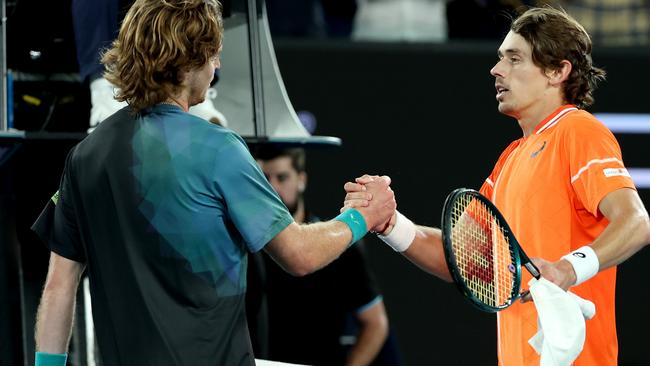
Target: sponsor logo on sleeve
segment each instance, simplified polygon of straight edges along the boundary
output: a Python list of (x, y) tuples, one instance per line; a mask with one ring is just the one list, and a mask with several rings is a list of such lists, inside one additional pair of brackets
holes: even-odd
[(621, 176), (630, 177), (630, 175), (626, 168), (604, 168), (603, 171), (604, 175), (609, 178), (610, 177)]

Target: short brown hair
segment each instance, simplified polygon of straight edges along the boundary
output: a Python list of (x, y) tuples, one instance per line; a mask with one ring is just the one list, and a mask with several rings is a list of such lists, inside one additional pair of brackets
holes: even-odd
[(218, 53), (222, 43), (223, 24), (220, 5), (217, 0), (136, 0), (124, 18), (119, 34), (112, 46), (101, 58), (106, 70), (103, 76), (118, 88), (116, 99), (120, 101), (126, 101), (135, 113), (162, 102), (170, 96), (178, 92), (182, 81), (183, 73), (202, 66)]
[(304, 149), (300, 148), (295, 148), (276, 146), (269, 144), (263, 144), (253, 148), (253, 155), (258, 160), (266, 162), (282, 157), (289, 157), (293, 168), (297, 173), (305, 172), (306, 166), (306, 155)]
[(564, 86), (564, 97), (567, 102), (583, 108), (592, 104), (594, 100), (593, 93), (597, 86), (598, 82), (605, 79), (605, 71), (593, 66), (591, 57), (592, 47), (591, 39), (585, 29), (562, 9), (555, 9), (550, 7), (530, 8), (511, 23), (511, 30), (521, 36), (531, 45), (533, 63), (545, 70), (556, 70), (560, 68), (562, 60), (568, 60), (572, 65), (572, 69)]

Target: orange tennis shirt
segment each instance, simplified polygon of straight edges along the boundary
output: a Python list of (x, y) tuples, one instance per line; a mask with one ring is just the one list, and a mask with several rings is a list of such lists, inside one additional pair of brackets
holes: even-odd
[[(590, 244), (609, 224), (598, 208), (600, 201), (609, 193), (622, 188), (636, 189), (622, 161), (620, 148), (613, 134), (592, 115), (571, 105), (566, 105), (559, 108), (539, 124), (530, 136), (514, 141), (501, 155), (493, 171), (481, 188), (481, 192), (493, 202), (502, 213), (528, 257), (538, 257), (557, 262), (562, 256), (582, 246)], [(582, 352), (573, 365), (579, 366), (616, 365), (618, 349), (615, 319), (615, 291), (616, 267), (604, 271), (579, 286), (572, 287), (571, 291), (596, 304), (596, 316), (586, 322), (586, 341)], [(537, 312), (532, 302), (524, 304), (518, 302), (498, 314), (498, 363), (503, 366), (539, 365), (539, 356), (527, 342), (537, 331)], [(521, 287), (526, 288), (531, 276), (525, 269)]]

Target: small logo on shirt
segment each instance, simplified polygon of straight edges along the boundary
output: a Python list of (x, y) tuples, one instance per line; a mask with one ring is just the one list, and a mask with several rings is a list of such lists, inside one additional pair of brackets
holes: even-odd
[(576, 252), (572, 253), (572, 255), (579, 258), (584, 258), (582, 259), (586, 258), (586, 255), (584, 253), (580, 252)]
[(603, 172), (606, 177), (622, 176), (629, 177), (630, 177), (630, 175), (626, 168), (607, 168), (602, 170), (604, 171)]
[(547, 142), (545, 141), (544, 141), (541, 147), (536, 151), (531, 154), (531, 158), (535, 158), (539, 153), (543, 151), (545, 147)]
[(58, 202), (60, 193), (58, 192), (60, 191), (56, 191), (54, 195), (51, 198), (51, 199), (53, 202), (55, 206)]

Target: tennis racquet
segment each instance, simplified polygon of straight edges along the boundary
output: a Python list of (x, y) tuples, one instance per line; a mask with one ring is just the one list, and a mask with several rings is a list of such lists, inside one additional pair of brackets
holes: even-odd
[(522, 265), (536, 278), (540, 278), (540, 272), (521, 248), (504, 218), (492, 202), (475, 190), (460, 188), (450, 193), (445, 202), (442, 215), (442, 234), (445, 257), (450, 272), (455, 283), (464, 296), (475, 306), (484, 312), (497, 312), (510, 306), (520, 295)]

